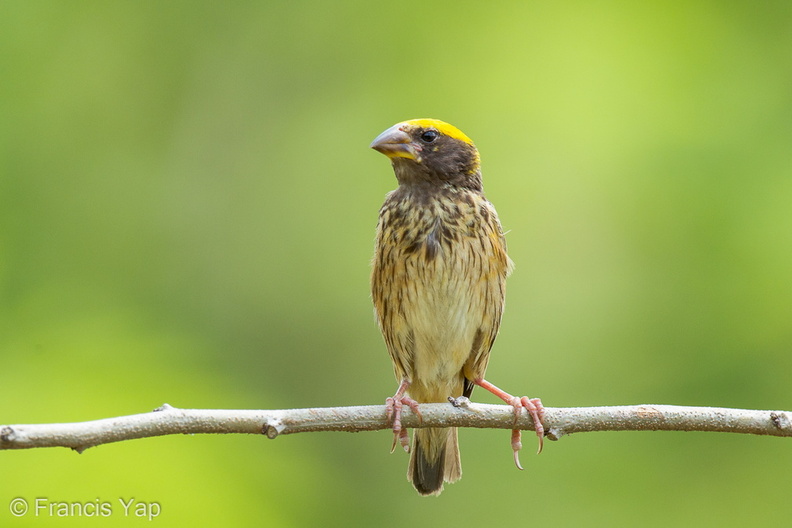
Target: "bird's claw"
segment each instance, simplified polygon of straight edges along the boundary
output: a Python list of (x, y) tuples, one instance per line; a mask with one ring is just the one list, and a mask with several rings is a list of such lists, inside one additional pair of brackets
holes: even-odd
[(520, 463), (519, 456), (519, 452), (522, 448), (521, 437), (521, 432), (518, 428), (514, 430), (512, 430), (511, 443), (513, 451), (514, 460), (516, 467), (520, 470), (524, 470)]
[(394, 436), (392, 445), (389, 453), (393, 453), (398, 442), (402, 447), (404, 451), (409, 453), (410, 449), (410, 442), (408, 432), (406, 428), (401, 428), (398, 432), (394, 430)]

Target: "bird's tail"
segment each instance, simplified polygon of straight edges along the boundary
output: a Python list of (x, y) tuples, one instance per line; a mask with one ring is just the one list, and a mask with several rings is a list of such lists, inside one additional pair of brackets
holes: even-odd
[(439, 495), (442, 491), (444, 482), (452, 483), (460, 479), (462, 474), (457, 432), (457, 428), (424, 428), (415, 429), (408, 470), (407, 477), (421, 495)]

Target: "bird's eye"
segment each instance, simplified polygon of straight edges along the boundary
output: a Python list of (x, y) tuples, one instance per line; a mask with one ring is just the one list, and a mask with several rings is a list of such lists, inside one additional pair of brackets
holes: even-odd
[(433, 142), (439, 137), (439, 133), (433, 129), (429, 129), (422, 133), (420, 137), (423, 142), (429, 143)]

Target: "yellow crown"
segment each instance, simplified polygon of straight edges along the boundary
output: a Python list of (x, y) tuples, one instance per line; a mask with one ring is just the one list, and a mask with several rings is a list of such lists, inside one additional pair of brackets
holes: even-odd
[(408, 120), (404, 123), (423, 128), (434, 128), (442, 134), (447, 136), (464, 142), (473, 145), (473, 143), (471, 139), (457, 128), (447, 123), (440, 120), (428, 118)]

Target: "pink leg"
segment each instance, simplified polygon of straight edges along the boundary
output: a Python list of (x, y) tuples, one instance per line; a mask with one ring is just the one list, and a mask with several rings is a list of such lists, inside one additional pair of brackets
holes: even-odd
[(409, 380), (403, 380), (394, 396), (386, 399), (386, 416), (388, 420), (392, 419), (394, 438), (391, 450), (391, 454), (394, 451), (397, 441), (407, 453), (409, 450), (409, 437), (406, 429), (402, 427), (401, 420), (402, 406), (406, 405), (418, 416), (419, 420), (422, 419), (418, 406), (418, 402), (404, 395), (410, 384)]
[[(533, 421), (535, 430), (538, 437), (539, 443), (537, 454), (542, 452), (543, 446), (544, 428), (542, 422), (544, 414), (544, 408), (540, 399), (537, 398), (531, 399), (527, 397), (516, 397), (509, 394), (483, 379), (474, 380), (474, 383), (497, 396), (507, 403), (514, 407), (515, 419), (515, 427), (523, 408), (527, 410)], [(511, 442), (514, 453), (514, 460), (517, 467), (521, 470), (523, 469), (520, 463), (518, 453), (522, 446), (521, 441), (521, 431), (515, 428), (512, 432), (511, 438)]]

